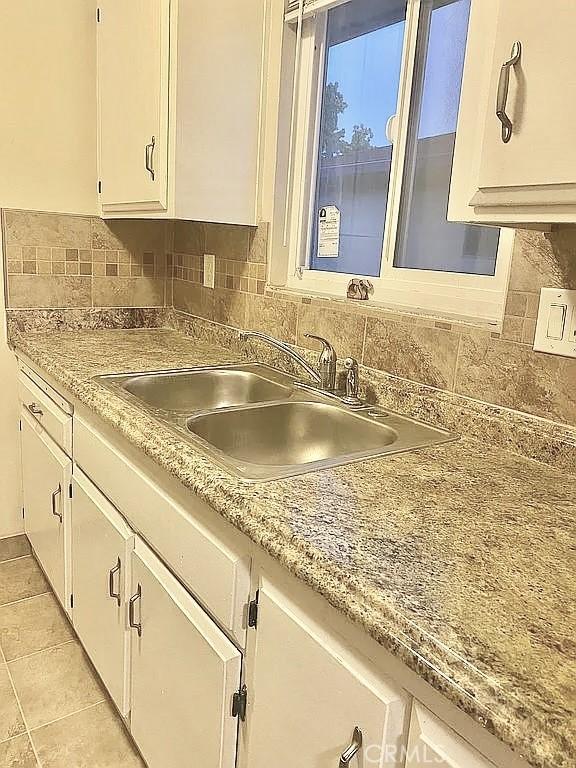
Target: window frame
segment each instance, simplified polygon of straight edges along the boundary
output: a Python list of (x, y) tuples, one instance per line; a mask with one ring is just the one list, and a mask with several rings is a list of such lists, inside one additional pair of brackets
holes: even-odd
[[(431, 5), (425, 0), (407, 0), (407, 7), (390, 176), (382, 253), (380, 277), (368, 277), (374, 287), (371, 303), (423, 314), (477, 321), (487, 326), (500, 326), (503, 316), (515, 230), (500, 229), (495, 276), (488, 276), (398, 267), (394, 266), (395, 247), (401, 221), (401, 200), (412, 125), (410, 120), (414, 99), (418, 100), (421, 95), (415, 97), (414, 80), (418, 73), (418, 66), (426, 65), (421, 49), (423, 34), (431, 16)], [(319, 148), (320, 115), (322, 100), (328, 9), (340, 3), (330, 2), (327, 7), (305, 15), (301, 23), (300, 56), (295, 68), (294, 131), (291, 137), (292, 175), (288, 181), (284, 235), (288, 261), (285, 287), (289, 290), (309, 294), (344, 298), (349, 281), (363, 275), (314, 270), (309, 269)], [(284, 23), (294, 25), (293, 17)]]

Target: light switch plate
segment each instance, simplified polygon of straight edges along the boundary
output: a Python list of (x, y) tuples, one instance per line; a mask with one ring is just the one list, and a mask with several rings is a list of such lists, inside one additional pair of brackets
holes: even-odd
[(204, 254), (203, 286), (214, 289), (215, 285), (215, 255), (211, 254)]
[(541, 291), (534, 345), (534, 350), (569, 357), (576, 357), (576, 290), (544, 288)]

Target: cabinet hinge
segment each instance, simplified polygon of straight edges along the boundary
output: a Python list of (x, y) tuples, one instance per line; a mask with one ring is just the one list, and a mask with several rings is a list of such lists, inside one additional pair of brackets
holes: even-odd
[(72, 499), (73, 497), (73, 487), (71, 482), (69, 485), (68, 494), (69, 492), (69, 498)]
[(101, 194), (102, 192), (102, 183), (100, 179), (98, 182), (98, 193)]
[(247, 700), (247, 688), (245, 684), (233, 695), (232, 710), (232, 716), (237, 717), (242, 721), (244, 721), (246, 716)]
[(258, 602), (259, 592), (257, 591), (254, 599), (249, 602), (248, 607), (248, 616), (247, 621), (248, 627), (256, 628), (258, 619)]

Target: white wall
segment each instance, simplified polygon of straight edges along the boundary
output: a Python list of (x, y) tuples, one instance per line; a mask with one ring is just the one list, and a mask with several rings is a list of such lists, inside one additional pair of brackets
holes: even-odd
[(96, 92), (96, 0), (3, 0), (0, 4), (0, 70), (2, 77), (0, 108), (0, 207), (75, 213), (97, 213)]
[[(2, 313), (0, 325), (0, 538), (21, 532), (24, 528), (21, 514), (20, 483), (20, 475), (18, 417), (17, 374), (15, 357), (8, 347), (6, 341), (6, 329), (4, 319), (4, 271), (0, 269), (0, 309)], [(2, 236), (0, 230), (0, 250), (2, 245)]]
[[(0, 207), (53, 212), (89, 214), (97, 214), (96, 89), (96, 0), (3, 0), (0, 4), (0, 70), (2, 77), (0, 104)], [(15, 358), (7, 346), (4, 319), (4, 273), (0, 269), (0, 537), (20, 532), (22, 528), (20, 493), (18, 417)]]

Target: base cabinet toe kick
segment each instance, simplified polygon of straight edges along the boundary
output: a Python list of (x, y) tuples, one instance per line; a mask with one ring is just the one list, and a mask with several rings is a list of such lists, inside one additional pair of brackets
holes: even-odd
[(528, 768), (528, 764), (459, 710), (257, 546), (94, 415), (65, 398), (33, 372), (21, 368), (21, 443), (25, 529), (39, 562), (149, 768), (349, 768), (429, 768)]

